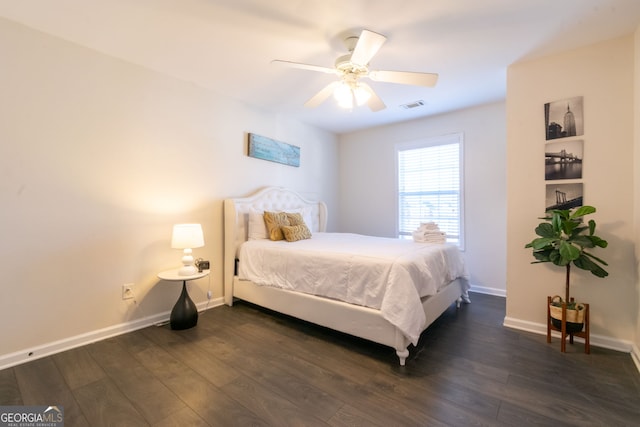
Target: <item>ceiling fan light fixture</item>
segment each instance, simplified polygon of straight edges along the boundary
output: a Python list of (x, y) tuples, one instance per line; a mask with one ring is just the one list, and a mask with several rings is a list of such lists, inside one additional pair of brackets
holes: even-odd
[(371, 93), (364, 88), (359, 84), (355, 83), (351, 83), (343, 81), (334, 89), (333, 95), (340, 107), (347, 109), (352, 109), (354, 105), (361, 106), (367, 102), (371, 96)]
[(351, 88), (349, 84), (343, 81), (334, 89), (333, 95), (337, 102), (340, 107), (344, 108), (349, 109), (353, 108), (353, 93)]
[(371, 97), (371, 93), (366, 90), (361, 86), (360, 85), (356, 85), (352, 90), (357, 105), (360, 106), (364, 105), (370, 98)]

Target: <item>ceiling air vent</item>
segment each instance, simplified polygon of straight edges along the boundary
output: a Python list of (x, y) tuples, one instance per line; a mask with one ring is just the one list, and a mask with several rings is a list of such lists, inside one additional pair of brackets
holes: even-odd
[(425, 102), (423, 100), (420, 100), (405, 104), (404, 104), (399, 107), (402, 107), (404, 109), (411, 109), (423, 106), (425, 105)]

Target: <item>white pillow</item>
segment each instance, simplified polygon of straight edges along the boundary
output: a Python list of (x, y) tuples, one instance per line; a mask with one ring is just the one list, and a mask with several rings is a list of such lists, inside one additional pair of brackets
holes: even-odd
[(294, 211), (294, 212), (298, 212), (302, 214), (303, 219), (309, 230), (312, 230), (313, 226), (312, 212), (312, 208), (310, 207), (305, 207), (307, 208), (302, 208)]
[(269, 238), (267, 228), (264, 219), (264, 212), (256, 210), (251, 208), (249, 212), (248, 231), (248, 240), (267, 239)]

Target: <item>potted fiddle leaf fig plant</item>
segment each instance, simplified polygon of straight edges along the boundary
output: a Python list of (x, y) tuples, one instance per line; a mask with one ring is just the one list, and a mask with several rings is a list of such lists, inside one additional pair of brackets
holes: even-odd
[[(526, 244), (524, 248), (532, 248), (535, 260), (531, 263), (544, 263), (549, 262), (566, 269), (565, 289), (565, 301), (567, 305), (566, 326), (568, 332), (578, 332), (582, 330), (584, 314), (584, 306), (570, 298), (570, 283), (571, 265), (581, 269), (589, 271), (594, 275), (601, 278), (608, 276), (608, 272), (601, 267), (609, 265), (600, 258), (587, 251), (597, 247), (605, 248), (609, 245), (607, 241), (595, 235), (596, 223), (593, 219), (589, 220), (586, 226), (583, 222), (583, 217), (596, 212), (595, 206), (583, 206), (573, 209), (548, 211), (542, 222), (535, 228), (535, 232), (538, 237)], [(556, 296), (552, 299), (550, 310), (553, 325), (557, 328), (561, 328), (562, 316), (562, 297)]]

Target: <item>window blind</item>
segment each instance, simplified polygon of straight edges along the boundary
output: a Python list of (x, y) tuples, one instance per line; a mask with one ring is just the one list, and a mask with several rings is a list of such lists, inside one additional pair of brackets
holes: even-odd
[(397, 147), (398, 193), (398, 233), (400, 237), (409, 236), (423, 222), (434, 222), (447, 234), (447, 241), (462, 245), (462, 202), (461, 167), (462, 137), (460, 133)]

